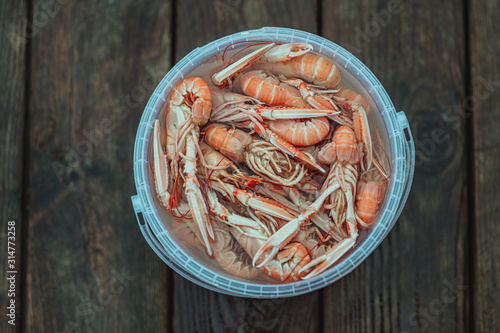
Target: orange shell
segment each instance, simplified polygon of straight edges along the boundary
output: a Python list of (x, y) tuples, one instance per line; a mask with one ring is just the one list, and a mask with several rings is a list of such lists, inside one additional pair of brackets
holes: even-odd
[(206, 135), (205, 138), (208, 144), (228, 157), (239, 163), (243, 162), (244, 158), (243, 154), (246, 146), (250, 144), (253, 138), (247, 133), (241, 130), (229, 128), (227, 126), (219, 124), (210, 124), (205, 130)]

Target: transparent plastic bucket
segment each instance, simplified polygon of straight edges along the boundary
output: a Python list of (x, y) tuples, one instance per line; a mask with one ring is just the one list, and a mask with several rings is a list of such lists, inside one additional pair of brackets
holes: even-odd
[[(285, 28), (264, 27), (260, 29), (241, 32), (224, 37), (192, 51), (173, 67), (162, 80), (152, 95), (145, 109), (139, 125), (134, 148), (134, 172), (137, 195), (131, 197), (139, 225), (144, 237), (159, 257), (178, 273), (190, 281), (208, 289), (225, 294), (244, 297), (266, 298), (288, 297), (310, 292), (326, 286), (348, 274), (362, 262), (384, 239), (394, 225), (402, 210), (407, 199), (413, 178), (414, 164), (414, 145), (405, 112), (397, 112), (382, 85), (367, 67), (351, 54), (331, 41), (307, 32)], [(267, 281), (258, 282), (238, 278), (218, 268), (214, 260), (202, 257), (181, 241), (169, 226), (170, 215), (159, 204), (155, 197), (154, 182), (148, 161), (154, 120), (159, 117), (164, 123), (164, 103), (177, 83), (209, 58), (222, 52), (229, 45), (236, 42), (262, 40), (286, 43), (299, 42), (311, 44), (316, 51), (332, 59), (338, 64), (344, 83), (348, 82), (350, 88), (360, 93), (369, 101), (371, 110), (370, 119), (371, 128), (377, 127), (380, 136), (380, 140), (391, 162), (392, 174), (388, 184), (385, 198), (375, 222), (372, 227), (361, 232), (356, 245), (333, 267), (314, 278), (288, 283), (282, 283)], [(139, 219), (139, 214), (143, 215), (144, 220)]]

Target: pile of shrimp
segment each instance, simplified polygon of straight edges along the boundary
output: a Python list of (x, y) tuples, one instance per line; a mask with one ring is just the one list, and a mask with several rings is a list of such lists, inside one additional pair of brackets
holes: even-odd
[(368, 228), (374, 223), (385, 193), (390, 174), (383, 168), (382, 155), (374, 149), (367, 115), (370, 111), (368, 102), (357, 92), (342, 88), (342, 77), (337, 65), (332, 60), (314, 52), (310, 44), (283, 44), (260, 42), (243, 48), (227, 61), (222, 53), (222, 65), (206, 80), (200, 77), (185, 78), (174, 88), (165, 105), (165, 127), (157, 119), (153, 129), (151, 160), (157, 197), (162, 206), (173, 214), (173, 229), (183, 241), (203, 251), (229, 273), (241, 278), (252, 279), (264, 274), (277, 281), (287, 282), (314, 277), (335, 265), (356, 244), (359, 229)]

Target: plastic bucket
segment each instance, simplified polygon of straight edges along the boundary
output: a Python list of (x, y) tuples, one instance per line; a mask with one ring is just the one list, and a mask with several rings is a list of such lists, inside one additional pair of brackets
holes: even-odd
[[(165, 76), (152, 95), (145, 109), (138, 128), (134, 151), (134, 172), (137, 195), (132, 196), (132, 203), (143, 235), (158, 256), (180, 275), (201, 286), (214, 291), (235, 296), (263, 298), (289, 297), (306, 293), (326, 286), (348, 274), (362, 262), (383, 240), (394, 225), (402, 210), (407, 199), (413, 178), (414, 164), (414, 145), (405, 112), (397, 112), (382, 85), (367, 67), (350, 53), (334, 43), (316, 35), (298, 30), (283, 28), (266, 27), (261, 29), (246, 31), (224, 37), (192, 51), (173, 67)], [(197, 255), (181, 242), (169, 227), (169, 217), (155, 199), (156, 194), (148, 160), (150, 151), (151, 136), (155, 119), (164, 116), (164, 103), (177, 83), (188, 76), (190, 72), (211, 57), (220, 53), (229, 45), (236, 41), (266, 40), (285, 43), (300, 42), (311, 44), (316, 51), (334, 60), (338, 65), (345, 80), (368, 100), (371, 106), (370, 122), (376, 123), (370, 127), (378, 128), (380, 139), (391, 161), (392, 175), (387, 187), (386, 196), (375, 222), (372, 227), (360, 233), (356, 246), (352, 249), (333, 267), (314, 278), (288, 283), (256, 282), (237, 278), (216, 267), (214, 263)], [(139, 218), (139, 214), (143, 215), (144, 221)]]

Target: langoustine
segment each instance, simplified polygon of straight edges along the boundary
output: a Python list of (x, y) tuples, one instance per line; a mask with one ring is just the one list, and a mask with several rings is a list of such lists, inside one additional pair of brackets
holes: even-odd
[[(160, 123), (155, 123), (153, 138), (153, 161), (157, 197), (164, 207), (191, 220), (185, 225), (195, 226), (194, 231), (183, 230), (187, 242), (194, 246), (194, 240), (203, 243), (207, 252), (229, 273), (253, 279), (257, 270), (248, 261), (253, 257), (253, 264), (275, 279), (289, 281), (316, 276), (337, 262), (356, 242), (359, 228), (370, 227), (380, 208), (387, 185), (387, 179), (372, 179), (367, 176), (372, 164), (371, 137), (367, 116), (369, 105), (361, 94), (341, 87), (341, 77), (337, 66), (327, 58), (310, 52), (313, 48), (306, 44), (288, 45), (268, 44), (212, 75), (212, 83), (233, 90), (239, 87), (247, 96), (223, 89), (221, 102), (207, 108), (221, 91), (208, 86), (201, 78), (185, 78), (175, 88), (166, 105), (165, 153), (161, 144)], [(248, 175), (233, 164), (214, 162), (206, 158), (212, 155), (200, 142), (200, 132), (205, 133), (204, 139), (234, 161), (249, 168), (252, 174)], [(249, 132), (212, 123), (205, 126), (212, 113), (213, 121), (231, 123)], [(317, 144), (324, 147), (320, 155), (310, 154), (306, 148)], [(322, 172), (329, 168), (318, 187), (315, 174)], [(309, 228), (309, 220), (314, 221), (322, 231)], [(239, 86), (232, 86), (233, 77), (238, 76)], [(269, 142), (256, 138), (254, 132)], [(240, 256), (242, 248), (248, 257)], [(338, 124), (345, 125), (332, 130)], [(273, 186), (280, 190), (269, 190)]]

